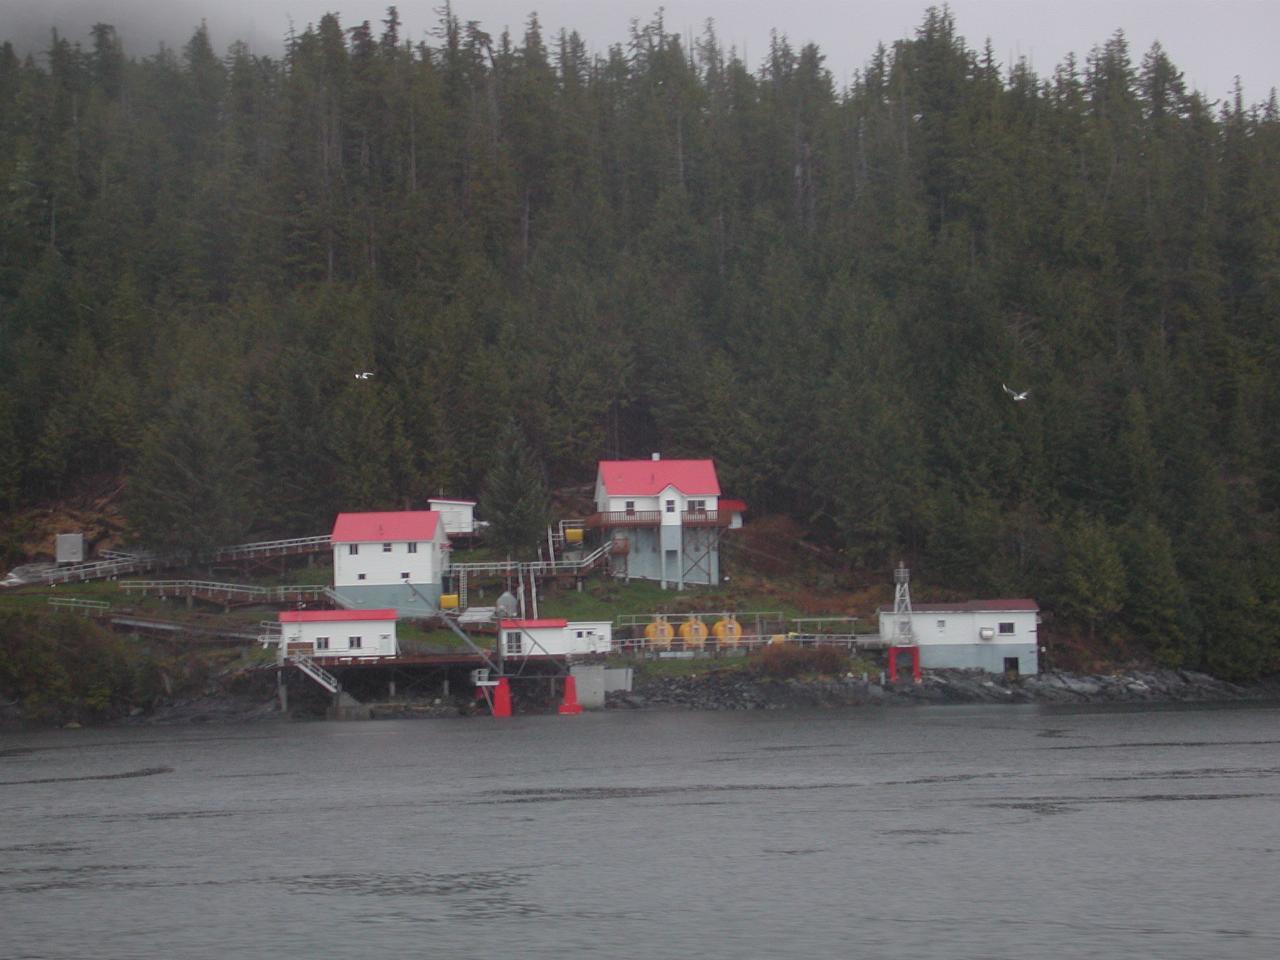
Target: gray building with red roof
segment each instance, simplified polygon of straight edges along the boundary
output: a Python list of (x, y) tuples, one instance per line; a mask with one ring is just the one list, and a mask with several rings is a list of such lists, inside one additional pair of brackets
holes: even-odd
[(717, 585), (720, 581), (719, 543), (723, 531), (740, 527), (747, 504), (723, 497), (712, 460), (665, 460), (655, 453), (650, 460), (599, 461), (595, 489), (596, 513), (586, 519), (587, 528), (599, 531), (602, 538), (613, 545), (610, 570), (615, 576), (653, 580), (678, 589), (693, 585)]

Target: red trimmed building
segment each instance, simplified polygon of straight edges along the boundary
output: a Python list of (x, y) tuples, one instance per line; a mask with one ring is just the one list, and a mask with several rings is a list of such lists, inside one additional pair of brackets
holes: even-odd
[(499, 642), (505, 658), (602, 654), (610, 653), (612, 636), (612, 621), (573, 622), (553, 618), (549, 619), (504, 619), (499, 622)]
[(301, 655), (320, 658), (359, 658), (394, 657), (398, 655), (396, 628), (397, 612), (393, 609), (368, 610), (317, 610), (285, 611), (278, 614), (281, 631), (281, 657)]
[(440, 514), (434, 511), (339, 513), (331, 535), (334, 560), (334, 588), (349, 607), (363, 609), (395, 608), (402, 616), (428, 616), (436, 611), (449, 562), (448, 539)]
[(599, 461), (595, 489), (596, 512), (585, 523), (615, 545), (610, 568), (615, 576), (654, 580), (681, 590), (687, 585), (714, 585), (720, 583), (719, 544), (723, 531), (741, 527), (745, 502), (723, 498), (713, 460), (664, 460), (656, 453), (650, 460)]

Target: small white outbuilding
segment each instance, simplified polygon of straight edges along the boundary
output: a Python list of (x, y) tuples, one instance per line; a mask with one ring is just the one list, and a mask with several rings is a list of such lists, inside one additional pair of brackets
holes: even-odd
[(278, 614), (281, 631), (280, 648), (282, 657), (300, 653), (313, 658), (360, 658), (393, 657), (398, 656), (398, 643), (396, 631), (397, 613), (393, 608), (367, 610), (314, 610), (285, 611)]
[(609, 653), (612, 645), (612, 623), (608, 621), (572, 622), (562, 619), (504, 619), (499, 622), (499, 644), (504, 657), (568, 656)]

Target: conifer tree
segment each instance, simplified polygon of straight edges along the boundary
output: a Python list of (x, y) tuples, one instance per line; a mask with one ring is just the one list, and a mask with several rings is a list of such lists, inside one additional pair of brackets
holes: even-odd
[(485, 534), (486, 540), (505, 550), (513, 557), (528, 556), (541, 542), (549, 518), (549, 501), (543, 472), (530, 451), (519, 428), (514, 421), (509, 421), (500, 435), (492, 451), (492, 464), (486, 476), (477, 509), (488, 525)]

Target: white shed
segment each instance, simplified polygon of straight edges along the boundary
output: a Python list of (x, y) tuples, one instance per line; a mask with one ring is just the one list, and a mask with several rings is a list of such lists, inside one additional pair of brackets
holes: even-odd
[(393, 609), (347, 610), (285, 611), (278, 614), (281, 630), (281, 656), (300, 653), (317, 658), (335, 657), (352, 658), (392, 657), (398, 656), (398, 643), (396, 633), (397, 612)]
[[(911, 623), (914, 639), (919, 648), (921, 667), (928, 668), (982, 669), (995, 673), (1033, 674), (1039, 671), (1038, 604), (1032, 599), (972, 600), (964, 603), (913, 605)], [(896, 633), (893, 607), (880, 607), (880, 637), (890, 640)]]
[(501, 651), (505, 657), (564, 656), (609, 653), (612, 642), (612, 625), (610, 621), (572, 622), (562, 619), (503, 619), (499, 623)]
[(438, 513), (443, 523), (445, 532), (449, 536), (473, 536), (476, 532), (476, 523), (474, 517), (476, 502), (472, 500), (435, 498), (428, 501), (431, 511)]

